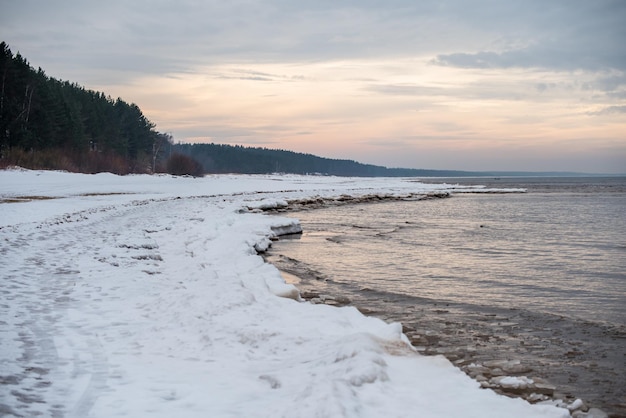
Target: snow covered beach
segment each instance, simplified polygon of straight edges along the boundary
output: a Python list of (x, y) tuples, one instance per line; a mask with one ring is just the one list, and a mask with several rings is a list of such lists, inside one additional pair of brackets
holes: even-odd
[(263, 261), (256, 251), (267, 247), (275, 234), (299, 231), (299, 223), (291, 219), (264, 215), (252, 209), (286, 204), (287, 200), (367, 196), (372, 194), (404, 196), (463, 190), (447, 185), (429, 185), (403, 179), (364, 179), (288, 176), (211, 176), (200, 179), (151, 176), (84, 175), (53, 172), (9, 170), (0, 172), (0, 280), (0, 414), (13, 416), (112, 417), (116, 416), (185, 417), (401, 417), (568, 417), (569, 411), (549, 405), (531, 405), (519, 399), (510, 399), (485, 390), (442, 357), (424, 357), (413, 351), (398, 325), (363, 316), (356, 309), (314, 305), (295, 300), (297, 289), (284, 283), (277, 269)]

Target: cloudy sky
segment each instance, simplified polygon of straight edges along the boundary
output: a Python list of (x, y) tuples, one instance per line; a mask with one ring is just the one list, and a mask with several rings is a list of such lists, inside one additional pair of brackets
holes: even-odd
[(279, 0), (106, 0), (0, 0), (0, 40), (7, 42), (14, 53), (19, 51), (35, 68), (42, 67), (48, 75), (136, 103), (161, 132), (171, 133), (176, 141), (226, 143), (286, 149), (395, 167), (477, 170), (545, 170), (626, 173), (626, 0), (443, 0), (329, 0), (301, 1)]

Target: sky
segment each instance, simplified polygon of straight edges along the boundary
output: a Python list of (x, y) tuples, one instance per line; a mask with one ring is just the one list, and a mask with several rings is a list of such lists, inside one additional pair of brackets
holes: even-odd
[(284, 149), (393, 167), (472, 170), (570, 171), (594, 173), (626, 173), (626, 0), (446, 0), (333, 0), (301, 1), (279, 0), (132, 0), (44, 0), (0, 0), (0, 40), (52, 77), (70, 81), (138, 105), (158, 131), (172, 134), (176, 142), (208, 142)]

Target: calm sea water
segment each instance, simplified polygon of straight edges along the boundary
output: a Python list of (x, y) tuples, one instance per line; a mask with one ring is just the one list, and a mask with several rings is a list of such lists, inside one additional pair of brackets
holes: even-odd
[[(525, 187), (528, 191), (522, 194), (458, 194), (449, 199), (412, 202), (394, 202), (329, 208), (298, 213), (305, 232), (301, 240), (287, 249), (281, 247), (280, 252), (303, 262), (314, 265), (333, 281), (386, 292), (408, 294), (439, 301), (519, 308), (617, 324), (626, 324), (626, 178), (584, 178), (542, 179), (461, 180), (496, 187)], [(449, 184), (460, 180), (445, 179)]]
[[(594, 399), (600, 406), (623, 402), (626, 378), (626, 178), (504, 178), (500, 179), (423, 179), (427, 182), (483, 184), (489, 187), (526, 188), (527, 194), (456, 194), (452, 198), (412, 202), (391, 202), (334, 207), (293, 213), (301, 222), (304, 232), (300, 240), (279, 240), (272, 251), (306, 270), (315, 271), (321, 290), (345, 295), (358, 304), (370, 307), (384, 318), (434, 329), (449, 336), (457, 344), (470, 344), (495, 330), (503, 334), (475, 347), (484, 359), (497, 357), (520, 358), (548, 369), (547, 378), (579, 396)], [(503, 319), (486, 324), (485, 312)]]

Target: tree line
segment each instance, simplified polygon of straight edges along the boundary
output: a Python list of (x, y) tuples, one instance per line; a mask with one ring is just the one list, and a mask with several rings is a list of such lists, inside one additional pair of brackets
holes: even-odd
[(231, 173), (254, 174), (277, 173), (310, 174), (317, 174), (347, 176), (373, 176), (380, 175), (384, 168), (370, 165), (361, 164), (354, 161), (329, 159), (315, 156), (310, 154), (298, 153), (290, 151), (236, 145), (214, 144), (178, 144), (174, 146), (175, 152), (195, 158), (202, 165), (205, 173)]
[(360, 163), (352, 160), (324, 158), (310, 154), (298, 153), (292, 151), (271, 149), (256, 147), (246, 147), (238, 145), (208, 144), (176, 144), (173, 148), (177, 153), (191, 157), (200, 163), (205, 173), (233, 173), (252, 174), (281, 173), (368, 177), (420, 177), (443, 176), (465, 176), (471, 173), (460, 171), (392, 168)]
[(171, 136), (155, 131), (155, 125), (146, 118), (136, 104), (130, 104), (119, 98), (113, 99), (103, 93), (87, 89), (76, 84), (48, 77), (42, 69), (35, 70), (19, 52), (14, 56), (6, 42), (0, 42), (0, 162), (3, 166), (20, 165), (31, 168), (60, 169), (83, 172), (111, 171), (118, 174), (151, 172), (164, 165), (166, 153), (173, 142)]

